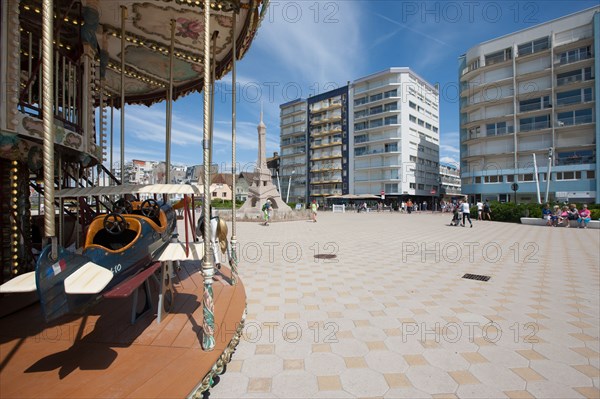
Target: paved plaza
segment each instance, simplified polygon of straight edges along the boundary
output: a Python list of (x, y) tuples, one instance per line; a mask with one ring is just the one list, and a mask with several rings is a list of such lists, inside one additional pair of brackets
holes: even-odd
[[(245, 334), (219, 384), (211, 390), (211, 398), (350, 398), (354, 397), (417, 398), (596, 398), (600, 397), (599, 272), (600, 230), (553, 228), (494, 222), (474, 222), (474, 227), (449, 227), (450, 214), (348, 213), (320, 213), (317, 222), (303, 221), (270, 224), (238, 223), (240, 274), (246, 286), (248, 301)], [(466, 273), (490, 276), (489, 281), (463, 279)]]

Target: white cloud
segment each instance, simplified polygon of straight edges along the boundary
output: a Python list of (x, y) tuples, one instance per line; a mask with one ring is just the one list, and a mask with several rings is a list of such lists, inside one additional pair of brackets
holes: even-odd
[(460, 164), (458, 160), (452, 157), (446, 156), (440, 158), (440, 162), (443, 163), (449, 164), (454, 166), (459, 167)]

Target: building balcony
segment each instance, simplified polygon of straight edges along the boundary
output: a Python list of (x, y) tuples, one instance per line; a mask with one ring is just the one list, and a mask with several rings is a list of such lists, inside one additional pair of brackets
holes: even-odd
[(572, 126), (589, 124), (594, 123), (594, 117), (591, 115), (585, 115), (583, 116), (574, 116), (566, 118), (561, 118), (556, 121), (555, 127), (558, 128), (568, 127)]
[(550, 123), (549, 121), (546, 121), (542, 122), (536, 122), (524, 124), (519, 125), (519, 132), (521, 133), (546, 130), (551, 128)]
[(310, 149), (317, 149), (324, 148), (332, 146), (340, 145), (342, 144), (342, 140), (335, 140), (337, 141), (325, 142), (327, 143), (322, 143), (318, 145), (311, 144)]

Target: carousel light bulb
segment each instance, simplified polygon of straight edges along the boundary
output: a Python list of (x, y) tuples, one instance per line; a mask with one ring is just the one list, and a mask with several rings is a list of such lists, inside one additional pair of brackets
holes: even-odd
[(13, 274), (17, 275), (15, 274), (18, 274), (18, 270), (17, 269), (13, 269), (12, 273), (13, 271)]
[(12, 193), (13, 195), (17, 195), (18, 193), (18, 191), (17, 190), (13, 190)]
[(15, 240), (13, 243), (14, 246), (17, 246), (18, 244), (17, 240), (16, 242)]

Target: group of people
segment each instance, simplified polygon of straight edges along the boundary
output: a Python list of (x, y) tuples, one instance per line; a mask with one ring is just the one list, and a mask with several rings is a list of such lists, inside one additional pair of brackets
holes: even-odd
[(587, 204), (583, 204), (582, 210), (578, 210), (576, 204), (565, 205), (561, 208), (559, 205), (555, 205), (551, 210), (549, 203), (546, 203), (542, 211), (542, 218), (547, 221), (545, 225), (556, 227), (564, 225), (566, 228), (570, 227), (570, 220), (577, 221), (579, 228), (586, 228), (591, 219), (591, 213), (588, 208)]

